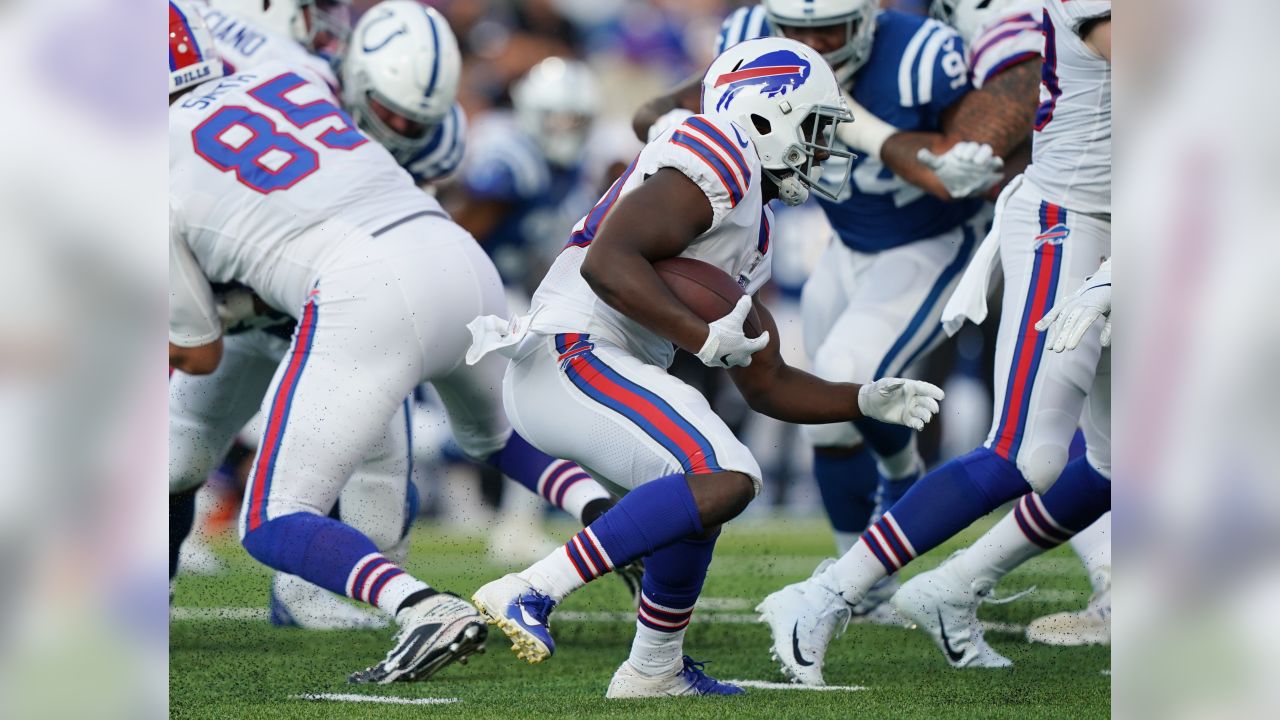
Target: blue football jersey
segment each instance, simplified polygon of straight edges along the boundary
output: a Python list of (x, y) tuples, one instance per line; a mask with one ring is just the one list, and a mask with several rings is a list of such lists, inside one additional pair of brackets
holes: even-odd
[(471, 132), (472, 151), (463, 168), (462, 179), (470, 194), (477, 198), (502, 201), (513, 208), (482, 242), (507, 284), (521, 284), (529, 267), (528, 253), (549, 238), (562, 245), (574, 221), (565, 215), (562, 206), (579, 180), (578, 169), (563, 170), (552, 168), (535, 142), (509, 114), (492, 113), (477, 121)]
[[(878, 13), (872, 53), (852, 79), (850, 93), (859, 104), (884, 121), (904, 131), (938, 131), (941, 112), (971, 90), (962, 40), (952, 28), (931, 19), (893, 11)], [(957, 227), (981, 209), (981, 198), (947, 203), (900, 179), (878, 160), (858, 153), (852, 160), (851, 178), (835, 202), (817, 197), (836, 233), (846, 245), (863, 252), (875, 252), (938, 235)], [(725, 20), (717, 43), (720, 50), (747, 39), (766, 36), (771, 32), (762, 6), (740, 9)], [(846, 159), (832, 158), (824, 164), (823, 178), (843, 178)]]

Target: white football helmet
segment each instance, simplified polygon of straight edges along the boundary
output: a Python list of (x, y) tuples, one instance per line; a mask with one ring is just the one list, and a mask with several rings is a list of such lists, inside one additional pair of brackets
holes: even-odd
[(999, 16), (1004, 14), (1009, 7), (1014, 5), (1025, 6), (1036, 18), (1040, 16), (1041, 4), (1035, 0), (932, 0), (929, 10), (930, 16), (955, 28), (959, 33), (966, 44), (971, 43), (979, 32)]
[(769, 22), (775, 35), (783, 36), (783, 27), (817, 27), (844, 24), (846, 41), (843, 47), (824, 55), (840, 83), (845, 84), (869, 58), (873, 43), (876, 17), (879, 6), (877, 0), (763, 0)]
[(215, 45), (213, 36), (201, 16), (187, 0), (169, 0), (169, 66), (170, 72), (169, 93), (171, 94), (224, 75), (223, 63)]
[(852, 153), (834, 148), (834, 132), (838, 123), (852, 120), (833, 72), (821, 55), (804, 44), (784, 38), (770, 37), (746, 41), (728, 49), (711, 63), (702, 83), (702, 111), (726, 117), (746, 132), (754, 142), (766, 175), (778, 187), (780, 199), (789, 205), (798, 205), (807, 200), (810, 188), (834, 201), (847, 182), (852, 163), (845, 163), (845, 176), (829, 190), (817, 185), (821, 170), (818, 152), (840, 157), (852, 157)]
[[(429, 142), (435, 129), (449, 112), (456, 99), (461, 68), (461, 59), (457, 41), (447, 21), (439, 12), (412, 0), (384, 0), (365, 13), (354, 30), (347, 55), (342, 64), (343, 102), (361, 129), (393, 153), (399, 162), (407, 162)], [(395, 129), (376, 112), (372, 102), (411, 122), (412, 128), (408, 133)]]
[(550, 57), (537, 64), (524, 76), (513, 85), (510, 93), (516, 117), (521, 127), (533, 137), (549, 162), (560, 167), (569, 167), (580, 161), (593, 122), (598, 111), (599, 93), (594, 74), (583, 62), (557, 57)]
[(336, 56), (351, 31), (350, 0), (208, 0), (210, 6), (256, 22), (264, 28), (277, 34), (292, 38), (313, 52), (325, 52)]

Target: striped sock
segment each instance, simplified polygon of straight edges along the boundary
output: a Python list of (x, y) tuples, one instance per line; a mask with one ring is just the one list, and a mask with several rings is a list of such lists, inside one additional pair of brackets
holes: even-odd
[(712, 558), (716, 537), (704, 540), (685, 539), (658, 550), (646, 559), (641, 598), (637, 611), (636, 632), (628, 662), (640, 673), (654, 677), (668, 675), (679, 670), (683, 653), (683, 639)]
[(576, 464), (566, 460), (555, 460), (540, 474), (536, 487), (538, 494), (579, 521), (583, 521), (583, 511), (587, 505), (596, 500), (611, 498), (610, 494), (584, 470)]
[(613, 569), (614, 564), (589, 526), (576, 534), (562, 547), (557, 549), (520, 574), (536, 588), (558, 602), (570, 593)]
[(345, 591), (347, 596), (375, 606), (390, 614), (395, 615), (403, 601), (412, 594), (430, 588), (427, 584), (413, 577), (379, 553), (370, 553), (359, 560), (348, 575)]

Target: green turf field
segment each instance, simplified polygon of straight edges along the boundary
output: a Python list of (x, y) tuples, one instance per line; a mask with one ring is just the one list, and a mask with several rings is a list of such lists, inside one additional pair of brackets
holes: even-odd
[[(170, 638), (170, 711), (173, 718), (567, 718), (572, 717), (681, 718), (843, 718), (1089, 718), (1110, 716), (1110, 654), (1107, 648), (1060, 649), (1030, 645), (1010, 630), (1048, 612), (1081, 607), (1089, 596), (1086, 576), (1069, 549), (1061, 548), (1028, 564), (1005, 580), (998, 593), (1006, 594), (1035, 584), (1038, 593), (1008, 605), (982, 607), (980, 617), (1005, 628), (986, 633), (994, 646), (1016, 663), (1012, 669), (954, 671), (937, 650), (918, 630), (855, 624), (831, 645), (825, 673), (828, 684), (865, 687), (857, 691), (749, 690), (745, 697), (609, 702), (602, 697), (615, 668), (626, 658), (633, 629), (628, 596), (618, 581), (605, 577), (570, 597), (559, 609), (571, 617), (552, 620), (559, 651), (551, 660), (533, 667), (515, 659), (502, 632), (492, 627), (487, 654), (475, 657), (469, 666), (451, 666), (426, 683), (352, 687), (344, 682), (348, 673), (373, 663), (387, 651), (392, 631), (314, 633), (272, 627), (259, 617), (265, 608), (270, 575), (229, 540), (222, 550), (232, 569), (214, 578), (180, 577)], [(755, 603), (773, 589), (806, 576), (829, 549), (829, 534), (822, 520), (744, 521), (729, 526), (720, 541), (700, 606), (687, 634), (685, 650), (697, 660), (712, 660), (707, 672), (720, 679), (782, 681), (768, 654), (768, 629), (746, 619)], [(440, 534), (419, 526), (408, 568), (434, 585), (467, 596), (481, 584), (509, 570), (488, 565), (482, 537)], [(457, 699), (449, 704), (413, 705), (296, 699), (307, 693)], [(928, 569), (977, 536), (984, 523), (916, 562), (906, 574)], [(234, 608), (221, 617), (212, 608)]]

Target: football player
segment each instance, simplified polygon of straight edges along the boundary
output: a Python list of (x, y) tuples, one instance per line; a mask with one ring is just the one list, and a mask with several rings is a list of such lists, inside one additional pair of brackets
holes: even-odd
[[(992, 234), (997, 240), (1005, 291), (996, 352), (996, 413), (985, 445), (930, 472), (863, 534), (859, 543), (836, 562), (820, 567), (811, 578), (778, 591), (763, 602), (778, 610), (769, 617), (775, 648), (787, 676), (807, 684), (822, 684), (822, 660), (835, 627), (827, 618), (860, 599), (874, 584), (1000, 505), (1026, 494), (1015, 510), (983, 539), (988, 552), (965, 551), (939, 570), (916, 577), (896, 595), (894, 606), (918, 622), (955, 666), (999, 667), (1010, 663), (984, 643), (975, 613), (978, 595), (994, 583), (993, 574), (1070, 537), (1110, 510), (1110, 353), (1103, 348), (1103, 328), (1081, 322), (1077, 348), (1067, 353), (1052, 352), (1063, 338), (1075, 342), (1075, 332), (1059, 332), (1049, 344), (1036, 325), (1110, 255), (1110, 107), (1110, 2), (1104, 0), (1045, 1), (1042, 18), (1045, 31), (1041, 94), (1031, 166), (1005, 188), (998, 201)], [(993, 262), (976, 263), (967, 273), (974, 281), (956, 299), (964, 317), (981, 322)], [(1068, 448), (1079, 424), (1086, 442), (1085, 456), (1068, 463)]]
[[(665, 371), (679, 346), (710, 367), (727, 368), (752, 409), (785, 421), (803, 423), (845, 421), (866, 417), (919, 430), (937, 411), (942, 392), (928, 383), (891, 378), (864, 385), (829, 382), (786, 365), (781, 358), (774, 321), (754, 293), (769, 279), (772, 255), (770, 199), (799, 205), (811, 194), (839, 193), (839, 177), (827, 188), (815, 184), (823, 161), (842, 152), (831, 147), (831, 132), (849, 117), (833, 74), (819, 53), (790, 39), (768, 38), (737, 44), (710, 64), (703, 85), (704, 111), (657, 135), (577, 226), (534, 296), (531, 313), (518, 319), (482, 318), (473, 324), (473, 359), (498, 348), (513, 359), (504, 381), (504, 401), (520, 433), (540, 448), (575, 460), (629, 492), (614, 507), (540, 562), (481, 587), (472, 598), (483, 614), (509, 636), (518, 656), (536, 664), (555, 652), (548, 621), (554, 608), (572, 591), (637, 557), (647, 557), (633, 650), (611, 679), (606, 698), (739, 694), (742, 688), (707, 677), (701, 664), (683, 656), (683, 638), (704, 580), (720, 525), (741, 513), (761, 488), (761, 472), (754, 458), (700, 393)], [(734, 278), (745, 293), (725, 316), (708, 324), (671, 294), (653, 263), (676, 257), (699, 260)], [(743, 322), (754, 309), (763, 331), (747, 338)]]
[(199, 375), (217, 370), (223, 355), (223, 322), (210, 284), (232, 282), (246, 286), (265, 305), (298, 321), (291, 343), (266, 391), (262, 411), (265, 421), (239, 525), (243, 544), (251, 555), (270, 567), (378, 607), (393, 616), (401, 628), (385, 661), (351, 676), (356, 683), (423, 679), (481, 649), (487, 630), (470, 604), (408, 575), (357, 528), (326, 516), (359, 464), (375, 453), (406, 458), (403, 404), (415, 386), (429, 380), (443, 399), (460, 448), (532, 486), (564, 464), (537, 451), (510, 430), (495, 394), (501, 362), (468, 367), (461, 358), (468, 342), (464, 323), (477, 314), (505, 310), (498, 274), (473, 239), (451, 221), (432, 197), (420, 191), (387, 151), (363, 135), (323, 83), (285, 65), (269, 63), (224, 78), (209, 30), (187, 3), (170, 2), (170, 363), (180, 372)]

